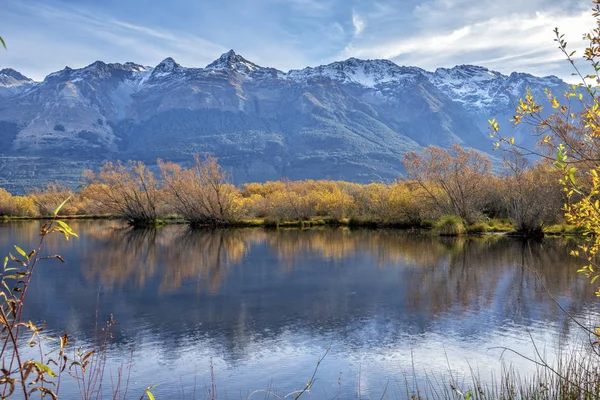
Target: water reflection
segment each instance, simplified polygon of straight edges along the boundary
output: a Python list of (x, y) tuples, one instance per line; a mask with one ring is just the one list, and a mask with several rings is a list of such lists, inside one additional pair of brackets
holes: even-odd
[[(336, 354), (323, 369), (324, 379), (335, 383), (340, 370), (357, 371), (360, 363), (369, 364), (374, 378), (397, 372), (393, 365), (410, 366), (410, 351), (421, 348), (423, 365), (435, 364), (436, 357), (444, 357), (440, 350), (465, 352), (461, 355), (488, 365), (498, 357), (485, 355), (481, 350), (508, 341), (527, 350), (528, 329), (549, 340), (548, 350), (573, 333), (571, 324), (546, 291), (546, 287), (571, 314), (589, 316), (594, 287), (575, 273), (579, 261), (567, 255), (576, 245), (575, 239), (549, 239), (532, 243), (498, 236), (452, 239), (411, 232), (337, 229), (279, 230), (250, 229), (191, 231), (184, 226), (170, 226), (155, 230), (131, 230), (114, 221), (88, 221), (72, 223), (81, 239), (66, 243), (57, 237), (47, 243), (46, 252), (63, 254), (69, 264), (49, 262), (39, 269), (31, 296), (30, 319), (43, 320), (57, 331), (75, 332), (80, 340), (92, 340), (97, 309), (101, 319), (114, 312), (117, 324), (115, 355), (132, 342), (137, 344), (139, 367), (150, 371), (148, 385), (162, 382), (156, 364), (173, 366), (173, 373), (189, 378), (190, 372), (174, 365), (192, 356), (208, 365), (208, 356), (216, 356), (221, 364), (219, 370), (229, 386), (247, 390), (256, 388), (256, 366), (264, 367), (264, 377), (302, 382), (325, 347), (334, 346)], [(0, 224), (0, 251), (7, 252), (13, 244), (32, 245), (37, 239), (37, 223)]]
[(159, 275), (161, 280), (159, 288), (160, 293), (175, 291), (187, 280), (193, 280), (197, 283), (199, 291), (217, 292), (222, 280), (226, 277), (228, 268), (241, 262), (248, 250), (251, 243), (262, 235), (248, 235), (242, 231), (228, 230), (195, 231), (182, 227), (144, 230), (116, 227), (99, 230), (92, 232), (97, 247), (83, 270), (83, 274), (88, 281), (98, 280), (108, 290), (129, 285), (142, 290), (149, 280)]
[[(50, 238), (45, 246), (48, 253), (61, 253), (77, 269), (87, 286), (101, 286), (103, 291), (125, 290), (140, 292), (152, 291), (160, 295), (178, 292), (184, 285), (187, 292), (192, 286), (197, 295), (218, 296), (233, 268), (242, 268), (229, 285), (270, 286), (270, 290), (281, 288), (282, 293), (292, 293), (301, 282), (303, 276), (311, 278), (310, 290), (326, 289), (331, 304), (349, 295), (348, 286), (361, 286), (369, 282), (373, 293), (363, 297), (362, 302), (366, 302), (391, 283), (385, 277), (395, 282), (396, 296), (403, 296), (405, 313), (417, 312), (428, 319), (447, 312), (459, 314), (500, 304), (505, 313), (517, 312), (526, 317), (546, 318), (553, 318), (559, 310), (547, 294), (545, 288), (575, 311), (591, 297), (593, 289), (575, 273), (579, 261), (569, 256), (569, 250), (576, 247), (575, 239), (550, 239), (533, 243), (499, 236), (473, 238), (441, 238), (430, 235), (390, 230), (372, 231), (366, 230), (330, 229), (266, 231), (261, 229), (250, 229), (193, 231), (182, 225), (150, 230), (133, 230), (115, 222), (74, 222), (75, 229), (80, 231), (82, 239), (66, 243), (58, 236)], [(7, 233), (0, 236), (0, 249), (7, 251), (13, 243), (36, 243), (38, 225), (32, 223), (0, 225)], [(324, 299), (320, 299), (318, 308), (322, 308)]]

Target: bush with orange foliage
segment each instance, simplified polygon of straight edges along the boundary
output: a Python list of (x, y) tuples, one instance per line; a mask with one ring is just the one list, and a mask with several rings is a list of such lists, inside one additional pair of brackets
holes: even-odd
[(168, 202), (173, 211), (185, 218), (191, 226), (214, 225), (228, 224), (235, 221), (241, 217), (242, 204), (240, 192), (236, 187), (228, 183), (228, 178), (227, 174), (218, 163), (216, 158), (207, 154), (203, 160), (196, 154), (194, 166), (186, 168), (174, 163), (159, 161), (165, 191), (168, 195)]
[(269, 208), (268, 217), (274, 218), (280, 220), (296, 220), (305, 221), (317, 215), (317, 210), (316, 208), (318, 200), (316, 194), (309, 190), (309, 185), (308, 181), (291, 181), (286, 179), (281, 182), (284, 184), (283, 190), (274, 192), (267, 197), (269, 204)]
[(12, 196), (12, 194), (3, 188), (0, 188), (0, 216), (34, 216), (38, 215), (37, 207), (35, 205), (32, 198), (27, 196)]
[(419, 225), (423, 219), (437, 216), (434, 210), (429, 205), (426, 192), (420, 186), (414, 182), (408, 181), (398, 181), (388, 185), (381, 183), (374, 183), (362, 186), (362, 190), (357, 195), (357, 216), (380, 224), (387, 224), (411, 226)]
[(88, 180), (89, 185), (85, 192), (86, 198), (96, 203), (103, 209), (109, 213), (122, 216), (131, 226), (144, 226), (156, 224), (165, 212), (165, 199), (159, 188), (159, 181), (151, 171), (140, 161), (130, 161), (126, 164), (107, 162), (100, 168), (99, 172), (85, 171), (83, 176)]
[(355, 199), (344, 186), (345, 182), (321, 181), (317, 181), (316, 189), (315, 193), (317, 200), (315, 208), (319, 216), (326, 216), (338, 221), (356, 213), (356, 208)]
[(428, 195), (442, 214), (460, 216), (466, 223), (473, 223), (483, 217), (482, 211), (489, 187), (486, 182), (486, 178), (492, 175), (491, 163), (487, 155), (472, 149), (466, 150), (455, 144), (449, 149), (440, 148), (435, 146), (428, 146), (421, 153), (411, 152), (405, 154), (404, 164), (409, 178), (417, 182)]
[(8, 215), (13, 216), (30, 217), (38, 215), (37, 213), (37, 209), (34, 202), (30, 197), (26, 196), (13, 196), (11, 199), (11, 208), (10, 214), (5, 214)]
[(0, 215), (12, 215), (12, 206), (11, 202), (12, 198), (12, 194), (6, 190), (2, 188), (0, 188)]
[[(51, 183), (40, 189), (35, 187), (28, 196), (33, 202), (37, 210), (37, 214), (41, 216), (52, 216), (56, 208), (67, 199), (74, 196), (74, 192), (69, 188), (59, 183), (55, 182), (56, 183)], [(61, 209), (61, 215), (74, 215), (78, 213), (78, 206), (73, 202), (67, 202)]]
[(557, 177), (539, 166), (522, 168), (520, 175), (497, 177), (492, 174), (490, 162), (486, 156), (474, 150), (465, 150), (455, 145), (452, 149), (426, 148), (422, 154), (408, 153), (405, 160), (408, 174), (413, 179), (403, 179), (390, 184), (374, 183), (363, 185), (344, 181), (316, 180), (291, 181), (286, 179), (263, 183), (247, 183), (238, 188), (229, 183), (229, 176), (214, 157), (207, 155), (203, 158), (196, 156), (194, 164), (188, 167), (157, 160), (162, 173), (158, 178), (141, 162), (131, 161), (127, 164), (106, 162), (97, 174), (87, 170), (85, 175), (89, 183), (77, 194), (57, 183), (24, 197), (12, 197), (7, 191), (0, 191), (0, 215), (47, 215), (70, 195), (74, 199), (62, 208), (66, 214), (109, 214), (124, 217), (131, 225), (142, 226), (155, 223), (157, 219), (171, 213), (181, 216), (192, 226), (224, 225), (254, 218), (262, 218), (279, 221), (305, 221), (316, 218), (340, 221), (348, 218), (383, 225), (418, 226), (425, 220), (438, 219), (444, 215), (455, 214), (468, 223), (485, 218), (510, 217), (518, 230), (528, 230), (524, 226), (533, 226), (535, 230), (559, 217), (561, 205), (558, 197), (550, 195), (557, 189), (554, 181)]
[(543, 235), (543, 227), (552, 223), (556, 223), (560, 215), (559, 211), (565, 202), (560, 182), (563, 172), (547, 163), (538, 163), (531, 167), (525, 158), (516, 155), (510, 159), (505, 160), (506, 167), (502, 182), (503, 186), (501, 192), (509, 217), (517, 233), (529, 236), (538, 236)]

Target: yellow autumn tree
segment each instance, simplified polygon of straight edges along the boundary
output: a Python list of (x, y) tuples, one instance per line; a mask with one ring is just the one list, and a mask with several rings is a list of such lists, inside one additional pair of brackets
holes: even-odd
[(162, 174), (163, 185), (168, 197), (168, 202), (176, 213), (184, 217), (192, 227), (207, 225), (218, 225), (230, 223), (239, 218), (242, 207), (241, 196), (239, 190), (229, 183), (229, 178), (227, 173), (218, 163), (215, 157), (207, 155), (203, 158), (196, 154), (194, 164), (189, 168), (183, 167), (174, 163), (158, 161)]
[(133, 226), (140, 227), (156, 224), (157, 220), (164, 214), (164, 198), (159, 187), (159, 181), (152, 172), (140, 161), (131, 161), (126, 164), (119, 162), (106, 162), (97, 173), (90, 171), (85, 171), (84, 176), (90, 184), (85, 192), (87, 199), (100, 205), (106, 212), (120, 216)]
[(11, 206), (12, 194), (6, 190), (2, 188), (0, 188), (0, 215), (4, 216), (11, 215)]
[[(556, 27), (555, 32), (555, 41), (568, 62), (572, 65), (575, 75), (581, 81), (562, 94), (545, 90), (545, 99), (536, 99), (529, 89), (518, 103), (512, 123), (516, 125), (525, 124), (532, 126), (533, 133), (539, 140), (537, 149), (525, 148), (516, 144), (514, 138), (503, 135), (497, 121), (489, 120), (491, 134), (496, 140), (496, 147), (519, 153), (532, 153), (544, 158), (553, 159), (555, 165), (562, 173), (561, 183), (566, 199), (563, 209), (567, 222), (584, 229), (587, 235), (587, 242), (571, 253), (584, 259), (583, 266), (578, 270), (594, 282), (600, 275), (600, 265), (597, 258), (600, 247), (600, 106), (598, 89), (600, 85), (600, 0), (593, 0), (592, 14), (596, 21), (596, 27), (584, 36), (588, 44), (583, 55), (583, 61), (592, 73), (586, 75), (576, 64), (575, 51), (570, 51), (564, 37)], [(600, 296), (600, 289), (596, 294)]]
[(418, 183), (443, 214), (454, 215), (458, 216), (468, 223), (473, 223), (482, 217), (482, 210), (487, 196), (486, 192), (488, 188), (486, 176), (490, 176), (492, 171), (492, 164), (487, 156), (473, 149), (464, 149), (456, 144), (449, 149), (432, 146), (427, 146), (421, 153), (409, 152), (405, 154), (404, 163), (408, 177)]

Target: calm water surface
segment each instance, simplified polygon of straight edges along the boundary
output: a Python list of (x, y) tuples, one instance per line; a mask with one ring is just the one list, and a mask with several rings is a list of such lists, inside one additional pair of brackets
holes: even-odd
[[(507, 362), (525, 374), (535, 370), (534, 366), (494, 347), (505, 346), (532, 356), (531, 336), (550, 359), (560, 350), (576, 345), (582, 336), (546, 292), (545, 285), (563, 307), (589, 324), (595, 321), (597, 304), (591, 284), (575, 273), (579, 263), (567, 254), (577, 244), (571, 239), (551, 239), (530, 243), (502, 237), (451, 239), (405, 232), (337, 229), (287, 230), (238, 229), (193, 232), (182, 226), (170, 226), (154, 231), (133, 231), (114, 221), (84, 221), (70, 223), (81, 237), (67, 243), (58, 236), (48, 239), (44, 252), (62, 254), (68, 264), (51, 260), (39, 265), (28, 299), (28, 318), (45, 322), (52, 336), (68, 331), (77, 346), (89, 347), (94, 337), (97, 313), (100, 324), (114, 314), (114, 339), (109, 351), (109, 366), (114, 373), (135, 346), (129, 397), (138, 399), (146, 386), (158, 385), (153, 392), (161, 398), (203, 398), (211, 384), (210, 357), (220, 398), (247, 398), (252, 391), (270, 388), (281, 395), (303, 387), (310, 378), (320, 356), (331, 350), (319, 367), (312, 397), (331, 398), (340, 392), (343, 398), (356, 398), (357, 391), (378, 398), (386, 387), (393, 397), (404, 397), (406, 382), (422, 384), (426, 376), (436, 376), (438, 380), (465, 379), (475, 369), (485, 382)], [(0, 253), (5, 254), (16, 244), (32, 249), (38, 239), (39, 222), (0, 223)], [(60, 389), (64, 398), (76, 398), (77, 386), (68, 382)]]

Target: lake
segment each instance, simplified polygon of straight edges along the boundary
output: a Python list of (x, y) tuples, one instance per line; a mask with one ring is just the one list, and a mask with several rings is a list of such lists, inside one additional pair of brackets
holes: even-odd
[[(576, 272), (580, 262), (567, 254), (576, 246), (576, 239), (556, 238), (528, 242), (501, 236), (462, 238), (441, 238), (431, 234), (405, 231), (334, 228), (299, 230), (242, 229), (191, 231), (181, 224), (154, 230), (131, 230), (118, 221), (70, 221), (70, 225), (81, 236), (67, 242), (59, 235), (47, 238), (44, 253), (62, 255), (67, 264), (48, 259), (39, 264), (27, 300), (26, 318), (47, 324), (47, 335), (56, 337), (68, 331), (72, 339), (71, 347), (91, 348), (98, 328), (114, 315), (113, 338), (107, 352), (105, 379), (115, 378), (119, 367), (133, 359), (128, 395), (138, 400), (146, 387), (156, 385), (153, 391), (157, 398), (204, 398), (214, 383), (219, 398), (265, 398), (264, 390), (271, 390), (282, 396), (305, 386), (323, 355), (311, 391), (314, 398), (381, 397), (385, 390), (392, 398), (403, 398), (417, 383), (421, 388), (433, 379), (441, 386), (464, 382), (475, 370), (485, 385), (508, 363), (524, 374), (535, 372), (535, 365), (499, 348), (504, 347), (535, 357), (532, 340), (551, 361), (560, 350), (576, 349), (583, 336), (547, 292), (571, 314), (590, 324), (598, 319), (594, 286)], [(0, 223), (0, 253), (6, 254), (17, 244), (29, 251), (37, 244), (40, 221)], [(63, 379), (60, 398), (75, 398), (79, 392), (73, 379)]]

